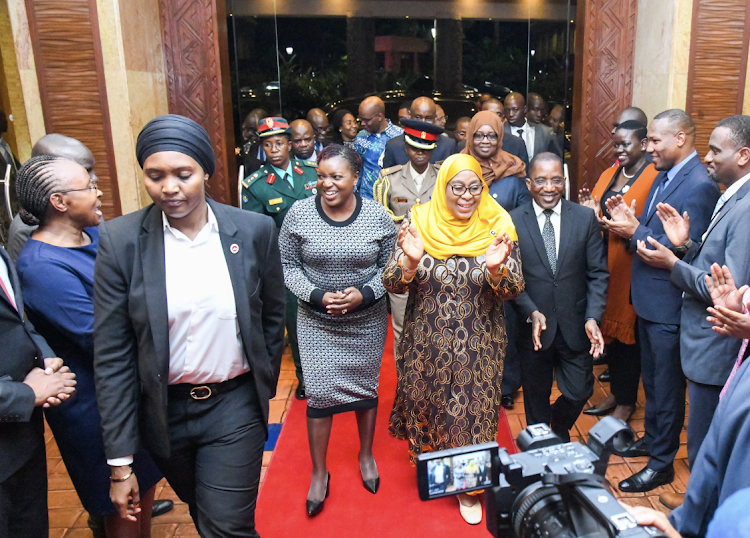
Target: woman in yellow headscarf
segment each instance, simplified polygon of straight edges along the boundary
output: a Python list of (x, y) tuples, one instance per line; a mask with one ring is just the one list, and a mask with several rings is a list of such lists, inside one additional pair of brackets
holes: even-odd
[[(403, 334), (398, 346), (396, 360), (398, 381), (395, 401), (390, 420), (390, 432), (396, 438), (409, 441), (409, 452), (413, 461), (419, 453), (494, 441), (497, 434), (501, 395), (500, 391), (506, 338), (503, 301), (511, 300), (523, 291), (524, 286), (515, 228), (508, 213), (490, 198), (482, 176), (482, 168), (473, 156), (457, 153), (445, 160), (439, 172), (431, 201), (413, 208), (411, 216), (401, 227), (396, 247), (383, 273), (383, 284), (392, 293), (409, 292)], [(481, 504), (467, 495), (459, 495), (460, 510), (467, 522), (474, 524), (481, 522)]]

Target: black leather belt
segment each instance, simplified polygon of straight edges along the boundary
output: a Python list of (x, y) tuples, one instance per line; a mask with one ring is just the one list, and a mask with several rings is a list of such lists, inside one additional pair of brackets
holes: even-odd
[(183, 383), (168, 386), (168, 395), (178, 397), (190, 397), (196, 400), (204, 400), (217, 395), (228, 392), (245, 383), (250, 382), (252, 376), (251, 371), (221, 383), (193, 384)]

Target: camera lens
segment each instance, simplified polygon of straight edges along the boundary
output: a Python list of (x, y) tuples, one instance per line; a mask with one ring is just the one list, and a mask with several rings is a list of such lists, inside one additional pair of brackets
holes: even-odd
[(512, 525), (518, 538), (544, 537), (549, 538), (575, 538), (568, 512), (564, 504), (558, 489), (552, 486), (545, 486), (540, 483), (534, 483), (521, 492), (517, 497), (512, 507)]

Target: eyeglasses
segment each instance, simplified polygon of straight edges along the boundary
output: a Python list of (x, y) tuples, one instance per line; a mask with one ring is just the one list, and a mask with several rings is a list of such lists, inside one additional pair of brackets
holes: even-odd
[(381, 114), (377, 114), (369, 118), (358, 117), (357, 120), (358, 122), (363, 123), (368, 123)]
[(491, 142), (494, 142), (498, 140), (498, 136), (495, 132), (488, 133), (484, 133), (476, 132), (473, 136), (474, 142), (480, 142), (485, 139)]
[(450, 184), (450, 188), (455, 196), (461, 196), (468, 190), (472, 196), (477, 196), (481, 194), (483, 190), (483, 185), (476, 183), (471, 185), (467, 188), (464, 184)]
[(540, 187), (545, 186), (548, 182), (557, 187), (564, 185), (566, 178), (558, 177), (550, 179), (540, 178), (531, 179), (535, 186)]
[(74, 192), (92, 190), (98, 190), (98, 184), (96, 183), (90, 183), (87, 187), (76, 189), (70, 189), (59, 191), (57, 191), (53, 194), (62, 194), (72, 192)]

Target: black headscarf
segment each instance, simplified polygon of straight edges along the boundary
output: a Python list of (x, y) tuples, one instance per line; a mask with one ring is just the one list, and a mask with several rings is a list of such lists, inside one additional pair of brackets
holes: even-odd
[(136, 146), (136, 153), (139, 164), (143, 168), (144, 161), (152, 154), (164, 151), (174, 151), (190, 156), (202, 167), (203, 171), (210, 176), (214, 173), (216, 164), (214, 151), (208, 134), (203, 127), (194, 121), (181, 115), (169, 114), (155, 117), (145, 125), (138, 136)]

